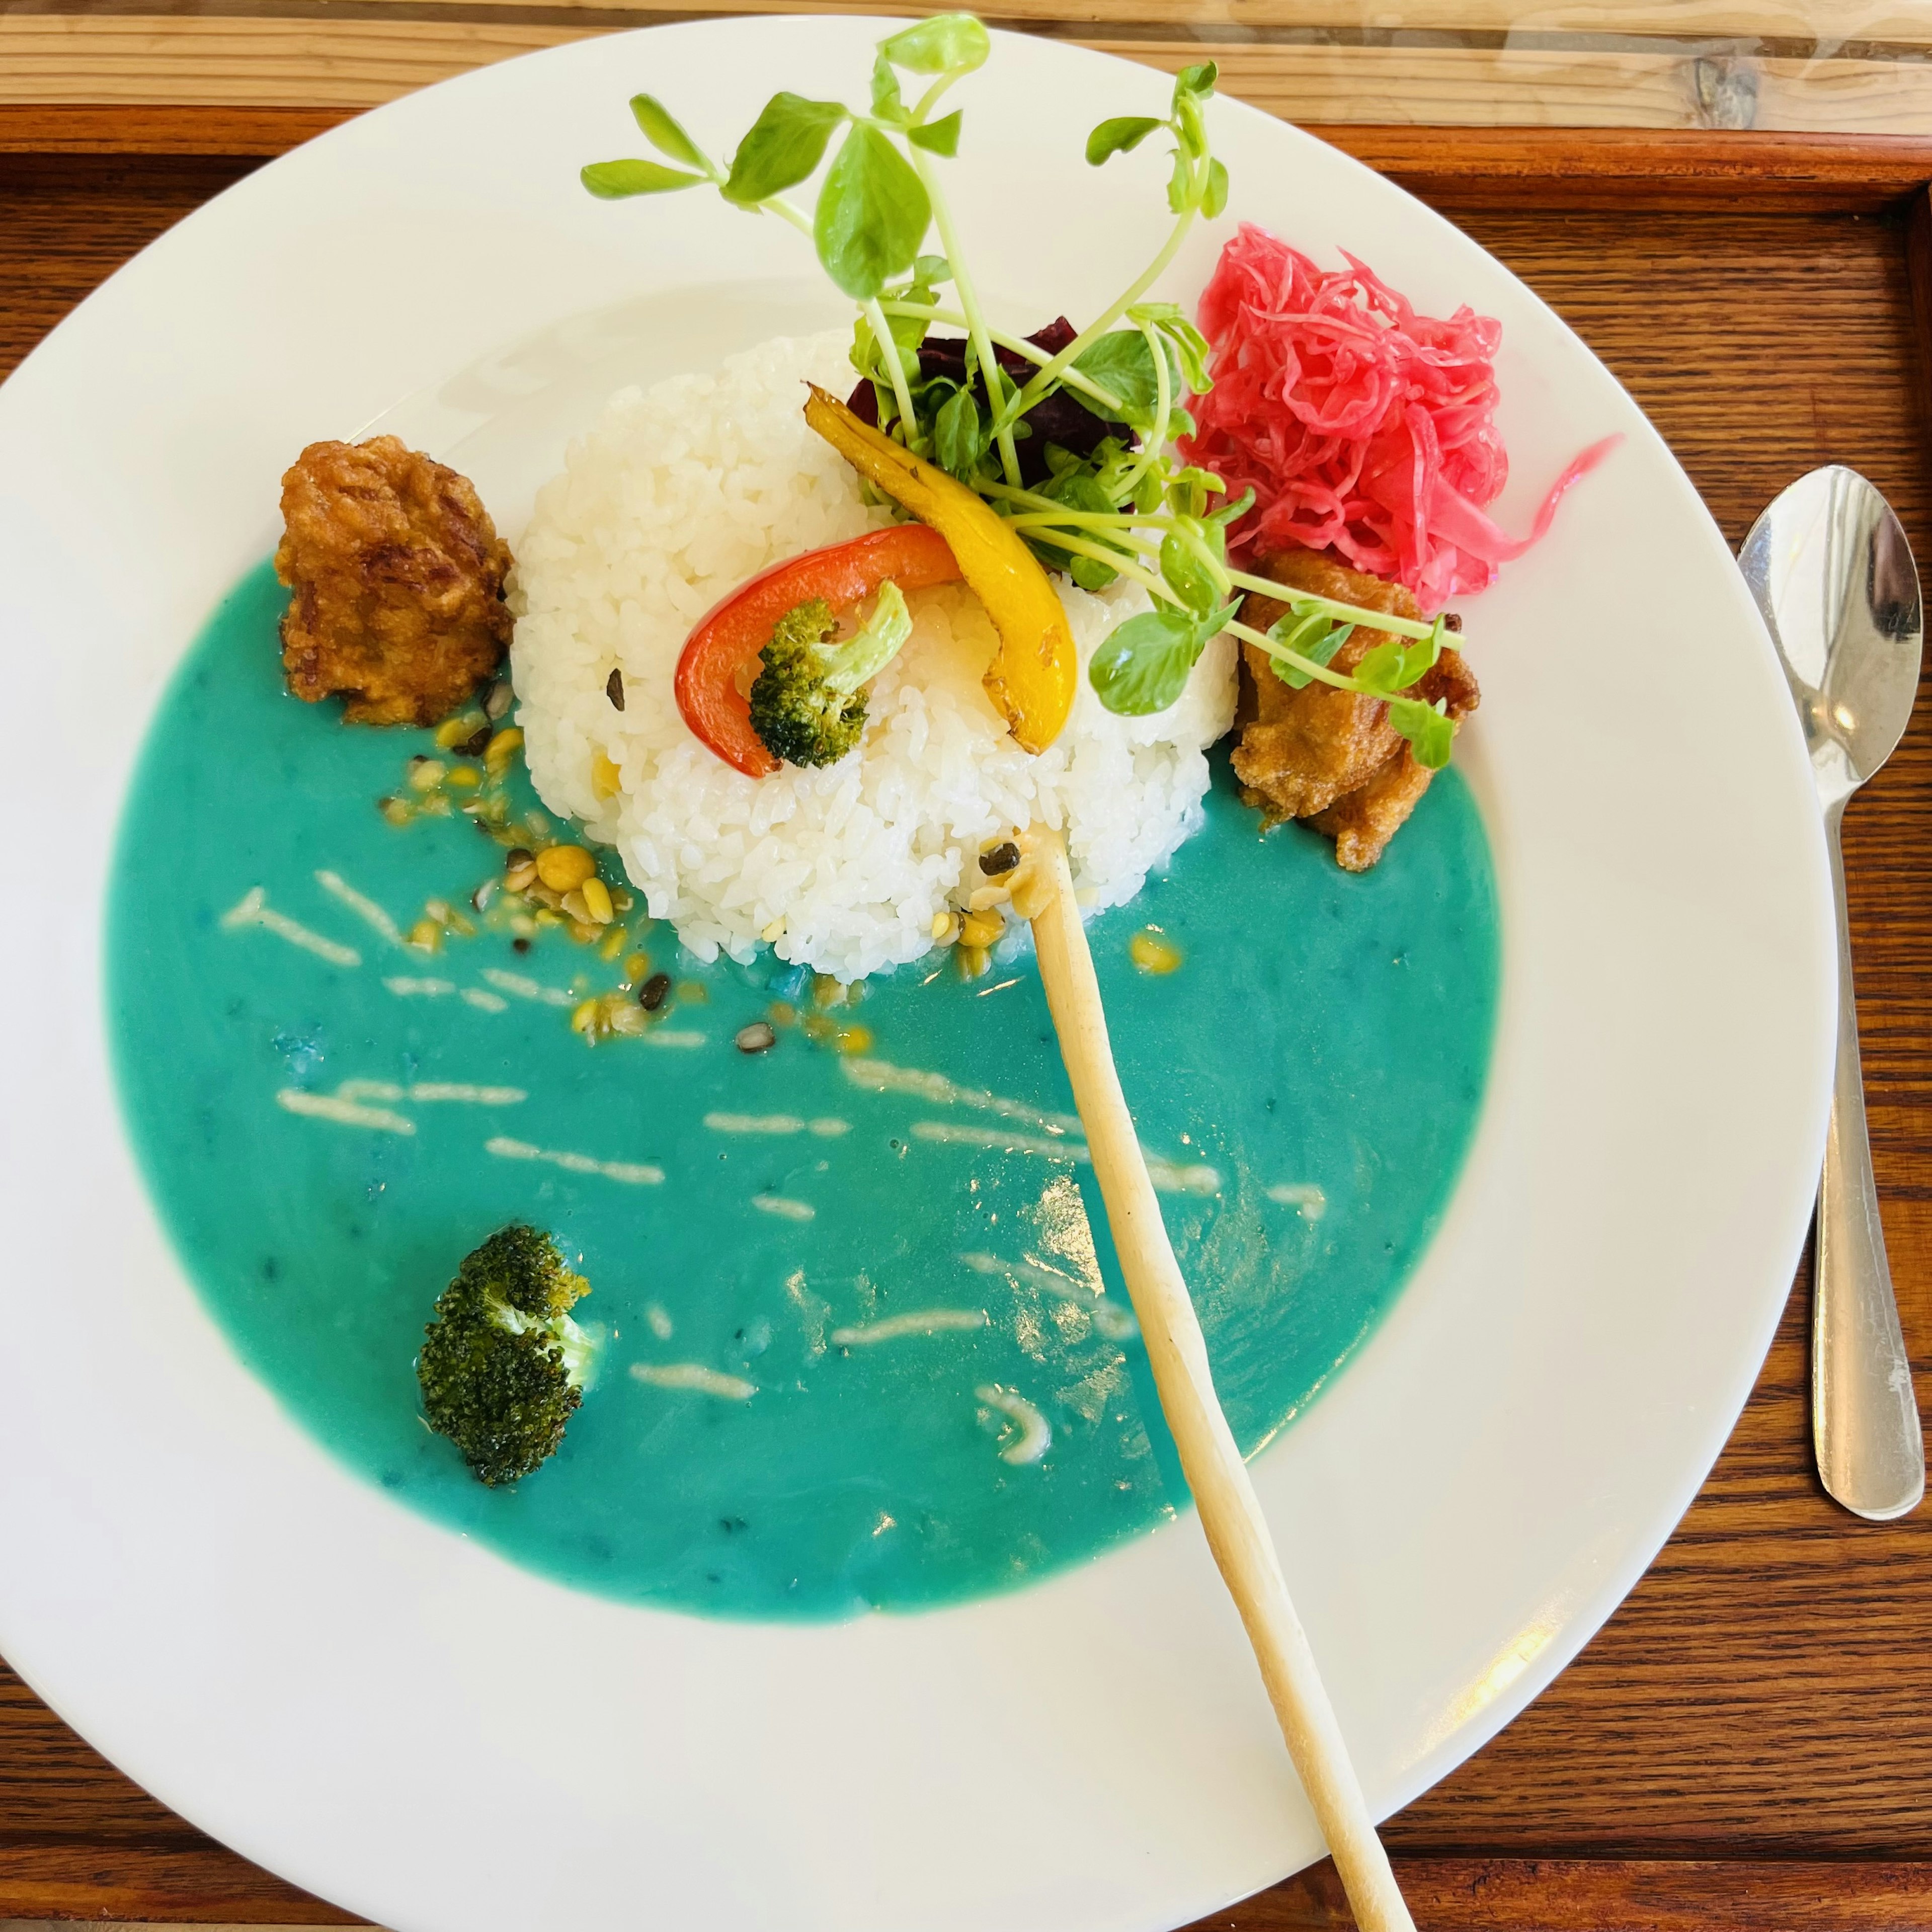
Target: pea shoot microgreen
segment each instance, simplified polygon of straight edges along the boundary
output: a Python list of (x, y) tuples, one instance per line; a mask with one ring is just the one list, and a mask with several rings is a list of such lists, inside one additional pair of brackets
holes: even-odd
[[(1176, 77), (1168, 114), (1104, 119), (1086, 138), (1085, 159), (1097, 167), (1162, 134), (1172, 142), (1167, 237), (1142, 273), (1083, 329), (1058, 326), (1024, 339), (992, 326), (967, 267), (937, 164), (958, 154), (962, 110), (940, 111), (952, 88), (986, 62), (992, 42), (980, 20), (962, 12), (931, 16), (878, 43), (866, 110), (782, 92), (772, 96), (723, 166), (651, 94), (631, 100), (636, 124), (664, 163), (636, 158), (590, 164), (580, 176), (590, 193), (613, 200), (711, 185), (736, 209), (776, 215), (810, 239), (830, 280), (859, 305), (850, 359), (872, 391), (879, 428), (974, 488), (1020, 532), (1043, 563), (1094, 590), (1124, 577), (1142, 586), (1156, 608), (1118, 625), (1093, 656), (1088, 676), (1102, 704), (1117, 712), (1142, 716), (1176, 702), (1208, 642), (1225, 630), (1256, 646), (1291, 688), (1315, 682), (1389, 700), (1388, 721), (1432, 770), (1448, 761), (1453, 728), (1443, 712), (1406, 692), (1437, 662), (1444, 626), (1406, 620), (1300, 593), (1229, 566), (1226, 530), (1252, 506), (1252, 492), (1230, 502), (1220, 477), (1178, 461), (1172, 446), (1194, 426), (1183, 398), (1211, 387), (1208, 343), (1178, 304), (1148, 298), (1197, 220), (1218, 217), (1228, 198), (1228, 170), (1211, 152), (1206, 112), (1219, 76), (1213, 62), (1187, 67)], [(1242, 593), (1252, 591), (1286, 605), (1286, 615), (1264, 632), (1238, 620)], [(1331, 667), (1358, 625), (1389, 636), (1346, 674)], [(1090, 431), (1084, 452), (1053, 440), (1072, 403)], [(830, 152), (810, 212), (787, 196), (818, 173)], [(948, 348), (934, 328), (963, 331), (964, 343)]]

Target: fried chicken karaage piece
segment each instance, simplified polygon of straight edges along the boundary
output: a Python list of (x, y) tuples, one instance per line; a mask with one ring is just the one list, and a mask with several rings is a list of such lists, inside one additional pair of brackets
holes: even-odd
[(502, 596), (512, 557), (470, 482), (454, 471), (386, 435), (355, 446), (327, 441), (308, 446), (284, 477), (281, 506), (286, 529), (274, 559), (278, 577), (293, 592), (280, 628), (288, 688), (307, 702), (343, 694), (346, 722), (375, 724), (433, 723), (455, 708), (498, 668), (509, 643), (513, 618)]
[[(1268, 824), (1299, 818), (1335, 840), (1337, 863), (1349, 871), (1364, 871), (1376, 862), (1428, 787), (1431, 776), (1388, 722), (1386, 703), (1316, 682), (1296, 691), (1274, 675), (1265, 653), (1245, 643), (1238, 738), (1232, 759), (1246, 804), (1262, 810)], [(1257, 561), (1253, 571), (1294, 590), (1399, 617), (1420, 620), (1421, 612), (1406, 588), (1353, 571), (1318, 554), (1295, 548)], [(1431, 704), (1443, 699), (1448, 718), (1457, 722), (1478, 707), (1480, 692), (1460, 653), (1448, 647), (1411, 694)], [(1390, 634), (1358, 627), (1332, 662), (1334, 670), (1347, 674)], [(1250, 592), (1242, 614), (1247, 626), (1264, 631), (1286, 613), (1286, 604)]]

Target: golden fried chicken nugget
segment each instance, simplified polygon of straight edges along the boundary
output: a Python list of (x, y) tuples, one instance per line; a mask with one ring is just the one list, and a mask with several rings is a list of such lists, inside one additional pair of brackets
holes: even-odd
[(470, 482), (455, 472), (386, 435), (354, 446), (327, 441), (308, 446), (284, 477), (281, 504), (286, 529), (274, 560), (278, 577), (293, 592), (280, 627), (288, 687), (307, 702), (341, 694), (347, 722), (376, 724), (431, 723), (457, 707), (500, 665), (512, 635), (512, 617), (502, 595), (512, 559)]
[[(1244, 644), (1240, 730), (1232, 760), (1246, 803), (1262, 811), (1268, 824), (1300, 818), (1336, 840), (1337, 862), (1346, 869), (1362, 872), (1375, 863), (1427, 788), (1432, 773), (1416, 763), (1410, 748), (1388, 722), (1385, 702), (1316, 682), (1296, 691), (1274, 675), (1265, 653)], [(1292, 549), (1258, 561), (1254, 572), (1293, 590), (1412, 620), (1420, 620), (1420, 609), (1406, 588), (1350, 569), (1316, 553)], [(1457, 650), (1447, 647), (1412, 694), (1430, 704), (1442, 698), (1449, 718), (1457, 724), (1480, 702), (1478, 683)], [(1358, 627), (1331, 662), (1346, 674), (1391, 634)], [(1286, 613), (1286, 604), (1251, 592), (1245, 602), (1244, 622), (1264, 631)]]

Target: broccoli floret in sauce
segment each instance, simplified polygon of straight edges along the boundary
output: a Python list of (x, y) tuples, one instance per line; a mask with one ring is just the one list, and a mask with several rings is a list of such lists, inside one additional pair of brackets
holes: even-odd
[(536, 1470), (557, 1448), (589, 1377), (596, 1345), (567, 1311), (590, 1290), (588, 1282), (568, 1268), (550, 1237), (530, 1226), (512, 1224), (492, 1236), (465, 1258), (456, 1277), (439, 1298), (416, 1365), (422, 1394), (430, 1426), (451, 1440), (478, 1479), (490, 1486), (512, 1484)]
[(881, 585), (872, 616), (850, 638), (836, 642), (837, 622), (831, 606), (820, 598), (800, 604), (780, 619), (761, 654), (762, 668), (749, 692), (750, 722), (772, 755), (795, 765), (819, 766), (836, 762), (858, 746), (867, 718), (867, 695), (862, 687), (892, 660), (910, 633), (911, 620), (897, 585), (889, 580)]

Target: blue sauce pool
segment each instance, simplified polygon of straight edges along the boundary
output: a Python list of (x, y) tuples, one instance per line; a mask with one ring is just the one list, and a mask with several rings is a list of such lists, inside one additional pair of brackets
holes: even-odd
[[(736, 1052), (738, 1029), (810, 994), (782, 964), (700, 965), (661, 924), (632, 942), (680, 984), (657, 1038), (584, 1043), (567, 1005), (618, 982), (622, 968), (553, 930), (521, 954), (488, 932), (430, 956), (396, 945), (320, 872), (409, 927), (429, 897), (462, 904), (501, 854), (461, 816), (389, 825), (374, 808), (429, 734), (354, 729), (284, 694), (274, 634), (283, 596), (265, 566), (231, 594), (184, 662), (156, 719), (126, 811), (107, 934), (112, 1036), (130, 1132), (185, 1268), (236, 1349), (297, 1420), (351, 1468), (415, 1509), (558, 1581), (613, 1598), (729, 1617), (810, 1618), (924, 1607), (1024, 1583), (1151, 1528), (1186, 1503), (1113, 1258), (1040, 986), (1029, 958), (967, 985), (938, 956), (868, 987), (859, 1053), (785, 1027), (768, 1054)], [(1090, 927), (1125, 1089), (1168, 1186), (1162, 1202), (1235, 1434), (1251, 1452), (1304, 1408), (1386, 1312), (1438, 1224), (1473, 1132), (1490, 1052), (1499, 958), (1496, 901), (1480, 817), (1454, 772), (1438, 779), (1379, 866), (1361, 878), (1339, 872), (1326, 842), (1292, 826), (1261, 838), (1220, 766), (1204, 832), (1136, 900)], [(430, 1305), (470, 1247), (517, 1218), (551, 1229), (594, 1284), (578, 1314), (604, 1332), (599, 1376), (554, 1460), (513, 1491), (485, 1490), (420, 1419), (412, 1360)], [(1183, 962), (1168, 974), (1138, 970), (1129, 945), (1151, 926)]]

